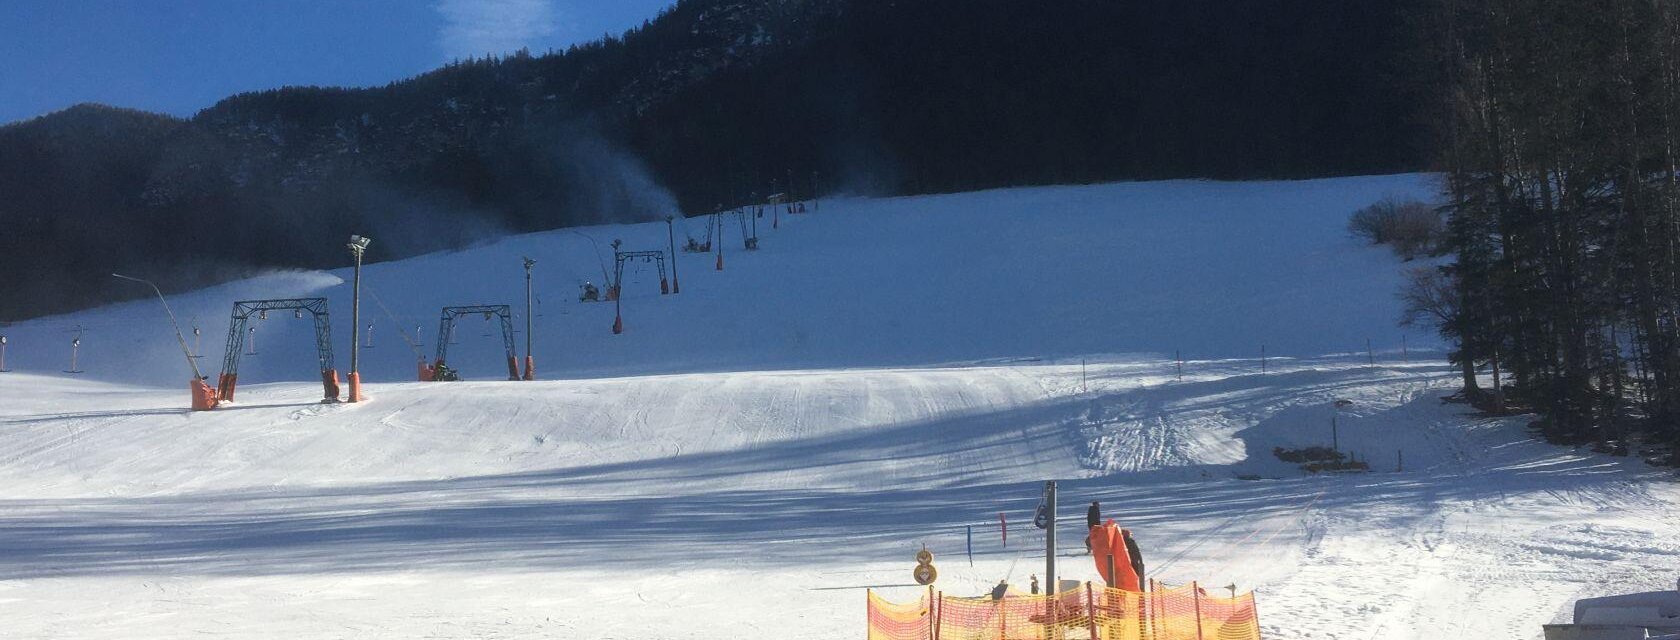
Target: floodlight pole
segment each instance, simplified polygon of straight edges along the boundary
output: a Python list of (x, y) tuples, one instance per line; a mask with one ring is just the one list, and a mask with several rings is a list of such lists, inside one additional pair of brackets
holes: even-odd
[(361, 401), (359, 369), (359, 342), (353, 328), (360, 325), (359, 316), (359, 289), (363, 256), (372, 239), (357, 235), (352, 235), (347, 246), (355, 261), (353, 278), (351, 350), (350, 369), (348, 374), (349, 390), (347, 401), (353, 403)]
[(668, 237), (669, 249), (672, 260), (672, 294), (680, 293), (680, 284), (677, 272), (677, 261), (674, 245), (674, 216), (669, 214), (665, 217), (668, 227)]
[(523, 264), (525, 271), (527, 302), (526, 325), (526, 347), (525, 368), (522, 380), (531, 381), (535, 380), (533, 344), (534, 340), (533, 328), (534, 306), (532, 271), (535, 261), (525, 256)]

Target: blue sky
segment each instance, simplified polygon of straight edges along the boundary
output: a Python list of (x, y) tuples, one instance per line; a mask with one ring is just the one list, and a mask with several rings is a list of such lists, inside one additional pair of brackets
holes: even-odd
[(232, 93), (291, 85), (371, 86), (418, 74), (458, 57), (512, 51), (525, 46), (538, 53), (625, 30), (654, 15), (673, 0), (0, 0), (0, 123), (26, 119), (85, 101), (188, 116)]

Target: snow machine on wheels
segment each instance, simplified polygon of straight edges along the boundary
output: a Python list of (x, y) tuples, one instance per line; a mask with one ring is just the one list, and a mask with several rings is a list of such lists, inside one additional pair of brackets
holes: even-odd
[(447, 365), (448, 349), (459, 318), (471, 315), (481, 315), (486, 321), (499, 320), (510, 380), (520, 380), (511, 319), (511, 306), (505, 305), (476, 305), (443, 307), (440, 313), (439, 327), (435, 360), (430, 365), (420, 364), (419, 381), (456, 381), (460, 379), (458, 370)]
[(312, 316), (317, 354), (324, 391), (324, 402), (337, 402), (340, 394), (340, 383), (333, 359), (328, 302), (326, 298), (302, 298), (296, 299), (247, 300), (234, 302), (222, 368), (215, 396), (220, 401), (230, 401), (234, 399), (239, 367), (251, 318), (256, 317), (259, 321), (266, 320), (270, 311), (291, 311), (296, 319), (301, 319), (306, 312)]

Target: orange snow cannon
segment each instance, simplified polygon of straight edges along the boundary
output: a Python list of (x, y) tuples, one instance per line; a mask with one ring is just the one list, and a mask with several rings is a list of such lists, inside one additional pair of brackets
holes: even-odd
[(1125, 540), (1125, 532), (1112, 519), (1103, 524), (1090, 530), (1092, 554), (1099, 573), (1109, 587), (1132, 592), (1142, 591), (1141, 581), (1134, 568)]
[(218, 395), (216, 390), (211, 388), (203, 378), (196, 378), (191, 381), (190, 386), (192, 401), (191, 406), (193, 411), (207, 411), (215, 409), (218, 404)]

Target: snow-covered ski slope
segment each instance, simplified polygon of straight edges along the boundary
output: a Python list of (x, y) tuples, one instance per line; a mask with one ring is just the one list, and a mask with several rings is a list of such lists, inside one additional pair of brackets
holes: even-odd
[[(1256, 589), (1268, 638), (1532, 638), (1576, 596), (1669, 586), (1680, 563), (1680, 495), (1669, 476), (1630, 461), (1533, 442), (1517, 419), (1485, 420), (1439, 401), (1455, 382), (1427, 335), (1412, 334), (1402, 355), (1394, 295), (1403, 264), (1344, 235), (1347, 213), (1384, 195), (1430, 194), (1427, 177), (1393, 176), (1300, 182), (1115, 184), (823, 203), (820, 212), (758, 223), (763, 249), (744, 254), (733, 235), (720, 273), (709, 255), (680, 256), (681, 294), (661, 297), (651, 269), (626, 276), (624, 335), (611, 335), (612, 305), (575, 301), (578, 280), (602, 281), (594, 249), (622, 237), (628, 250), (665, 247), (664, 222), (518, 236), (478, 248), (367, 267), (363, 321), (374, 323), (374, 348), (362, 352), (370, 402), (321, 406), (307, 323), (279, 313), (258, 324), (257, 355), (244, 358), (239, 403), (207, 414), (186, 412), (185, 366), (154, 299), (8, 327), (12, 373), (0, 374), (0, 637), (852, 638), (862, 633), (863, 587), (908, 600), (914, 550), (933, 549), (947, 593), (975, 593), (1043, 571), (1042, 536), (1028, 525), (1042, 479), (1062, 478), (1061, 575), (1094, 577), (1077, 532), (1089, 499), (1137, 531), (1155, 578)], [(522, 254), (538, 259), (538, 383), (507, 383), (494, 329), (471, 318), (450, 350), (467, 383), (411, 383), (415, 357), (394, 335), (418, 323), (429, 354), (439, 305), (522, 302)], [(346, 272), (277, 274), (170, 298), (177, 314), (203, 327), (207, 373), (217, 368), (229, 304), (238, 297), (331, 297), (342, 369), (349, 361)], [(1340, 445), (1371, 461), (1371, 475), (1309, 477), (1268, 455), (1273, 447), (1327, 444), (1334, 401), (1351, 401), (1338, 420)], [(84, 328), (79, 377), (63, 375), (75, 326)], [(1007, 548), (997, 532), (1000, 511), (1011, 521)], [(963, 552), (973, 526), (973, 565)]]

